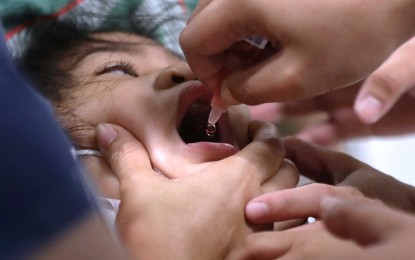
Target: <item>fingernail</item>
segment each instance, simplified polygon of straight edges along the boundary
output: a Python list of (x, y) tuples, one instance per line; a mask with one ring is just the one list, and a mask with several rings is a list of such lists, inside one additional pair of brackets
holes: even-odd
[(249, 219), (260, 219), (264, 217), (269, 214), (270, 211), (268, 207), (265, 203), (259, 202), (250, 202), (246, 207), (246, 214)]
[(357, 101), (355, 105), (355, 111), (365, 123), (373, 123), (377, 121), (381, 116), (381, 114), (383, 110), (383, 104), (378, 98), (369, 95), (360, 100)]
[(111, 125), (107, 124), (99, 124), (97, 127), (97, 136), (100, 146), (101, 147), (105, 149), (109, 147), (114, 140), (118, 137), (118, 133)]

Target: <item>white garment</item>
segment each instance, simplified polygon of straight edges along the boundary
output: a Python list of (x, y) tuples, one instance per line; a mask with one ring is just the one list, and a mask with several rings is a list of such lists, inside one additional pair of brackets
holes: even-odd
[(100, 197), (101, 210), (105, 220), (109, 223), (111, 227), (115, 228), (115, 221), (117, 213), (119, 208), (120, 202), (120, 200), (116, 199), (108, 198), (104, 197)]

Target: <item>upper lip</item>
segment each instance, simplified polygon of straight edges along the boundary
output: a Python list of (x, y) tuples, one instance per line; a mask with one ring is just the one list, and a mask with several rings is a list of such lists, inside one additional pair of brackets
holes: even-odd
[[(205, 132), (205, 128), (207, 123), (208, 115), (210, 111), (210, 103), (213, 95), (200, 81), (192, 81), (187, 83), (187, 85), (182, 90), (179, 97), (177, 127), (179, 134), (185, 143), (200, 142), (224, 142), (234, 144), (233, 140), (225, 140), (225, 136), (229, 136), (229, 130), (228, 123), (224, 115), (216, 124), (218, 130), (214, 137), (208, 137)], [(183, 129), (185, 128), (192, 128), (190, 129)]]

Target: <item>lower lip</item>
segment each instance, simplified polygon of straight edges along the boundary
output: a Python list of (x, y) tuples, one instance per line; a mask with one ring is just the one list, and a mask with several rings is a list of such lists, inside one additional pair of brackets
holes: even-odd
[(238, 149), (234, 146), (230, 144), (226, 143), (222, 143), (204, 142), (198, 142), (196, 143), (191, 143), (187, 144), (188, 147), (192, 149), (197, 149), (201, 152), (203, 152), (213, 154), (218, 158), (221, 159), (225, 158), (238, 152)]

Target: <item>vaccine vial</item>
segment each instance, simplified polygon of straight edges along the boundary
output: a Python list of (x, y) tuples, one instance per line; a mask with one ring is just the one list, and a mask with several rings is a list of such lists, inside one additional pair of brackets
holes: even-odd
[(216, 123), (219, 119), (221, 115), (227, 111), (228, 107), (228, 105), (224, 104), (221, 101), (220, 94), (220, 90), (219, 88), (214, 92), (213, 97), (211, 103), (211, 108), (212, 108), (209, 115), (208, 120), (206, 127), (206, 134), (209, 136), (213, 136), (216, 132)]
[[(259, 36), (249, 36), (251, 37), (246, 37), (241, 41), (237, 42), (230, 50), (229, 55), (227, 61), (225, 65), (228, 69), (233, 69), (240, 65), (250, 63), (255, 60), (255, 59), (266, 46), (269, 41)], [(219, 88), (214, 94), (211, 104), (212, 109), (209, 116), (206, 128), (206, 134), (209, 136), (213, 136), (216, 132), (216, 123), (219, 119), (221, 115), (227, 111), (228, 106), (221, 101), (220, 97), (220, 93)]]
[(260, 36), (249, 36), (240, 41), (235, 43), (229, 51), (225, 66), (229, 69), (233, 69), (243, 64), (248, 64), (254, 61), (262, 51), (267, 47), (268, 41)]

